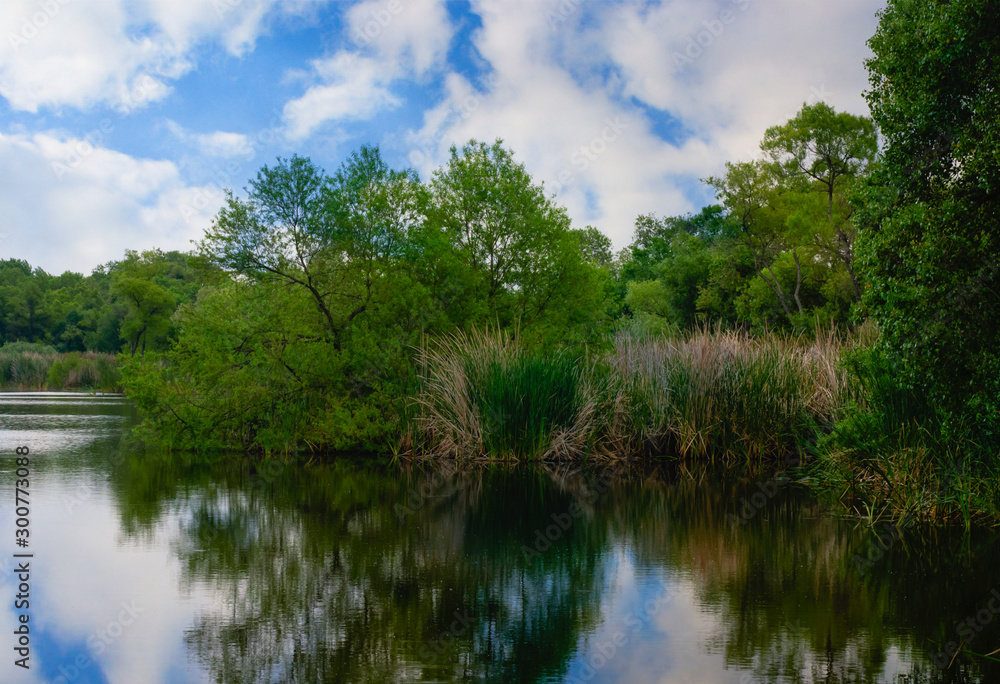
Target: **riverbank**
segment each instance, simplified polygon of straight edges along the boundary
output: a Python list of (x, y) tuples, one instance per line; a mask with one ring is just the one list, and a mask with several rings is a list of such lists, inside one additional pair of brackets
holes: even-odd
[(898, 369), (878, 350), (877, 334), (867, 326), (846, 337), (830, 332), (811, 338), (700, 330), (681, 337), (638, 339), (619, 335), (609, 351), (579, 356), (532, 353), (502, 336), (485, 334), (452, 336), (420, 352), (420, 391), (414, 402), (418, 409), (404, 440), (404, 454), (418, 457), (516, 460), (613, 459), (649, 456), (753, 468), (795, 465), (798, 479), (863, 519), (996, 525), (1000, 520), (1000, 476), (989, 446), (971, 424), (955, 425), (925, 398), (900, 385)]
[(90, 389), (108, 392), (122, 392), (122, 382), (115, 355), (92, 352), (72, 352), (60, 353), (50, 346), (31, 343), (16, 342), (4, 345), (0, 350), (0, 387), (5, 389), (36, 390)]
[[(302, 375), (280, 387), (267, 382), (268, 372), (250, 365), (212, 365), (211, 374), (193, 381), (169, 355), (123, 363), (125, 388), (145, 417), (138, 434), (169, 449), (314, 456), (349, 451), (389, 452), (411, 459), (499, 461), (606, 461), (641, 458), (713, 464), (747, 473), (795, 465), (794, 477), (837, 506), (865, 519), (973, 525), (1000, 523), (1000, 477), (990, 445), (976, 425), (957, 425), (925, 398), (900, 385), (898, 369), (882, 354), (874, 328), (863, 326), (853, 332), (797, 336), (700, 329), (683, 335), (639, 337), (621, 334), (599, 348), (545, 348), (522, 344), (506, 332), (458, 334), (425, 341), (406, 370), (407, 381), (352, 403), (329, 396), (330, 375)], [(219, 393), (219, 385), (231, 385), (236, 391)], [(344, 443), (345, 424), (355, 430)], [(239, 383), (222, 379), (239, 372)], [(369, 446), (358, 449), (362, 436)]]

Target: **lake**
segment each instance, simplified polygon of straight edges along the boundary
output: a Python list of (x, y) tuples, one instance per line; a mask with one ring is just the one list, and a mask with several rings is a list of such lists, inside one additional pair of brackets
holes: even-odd
[[(127, 448), (123, 438), (136, 416), (125, 399), (73, 393), (1, 393), (2, 459), (0, 482), (0, 574), (4, 600), (0, 677), (3, 682), (102, 682), (133, 684), (188, 682), (570, 682), (574, 683), (919, 682), (1000, 682), (997, 655), (983, 657), (1000, 646), (1000, 562), (995, 532), (872, 527), (843, 518), (779, 476), (737, 480), (663, 465), (410, 466), (385, 460), (341, 460), (302, 467), (273, 462), (255, 468), (235, 458), (212, 462)], [(30, 512), (26, 547), (17, 547), (15, 446), (29, 447)], [(30, 608), (14, 608), (20, 582), (12, 554), (28, 552), (30, 557)], [(15, 666), (18, 615), (29, 614), (30, 670)]]

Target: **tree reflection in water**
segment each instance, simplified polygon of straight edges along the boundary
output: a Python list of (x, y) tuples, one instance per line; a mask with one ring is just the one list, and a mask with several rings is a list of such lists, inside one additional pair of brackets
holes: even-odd
[[(783, 487), (740, 522), (740, 502), (760, 490), (759, 484), (681, 474), (664, 467), (472, 467), (456, 470), (337, 462), (318, 467), (271, 469), (252, 477), (244, 465), (184, 466), (151, 458), (129, 458), (116, 469), (112, 478), (126, 534), (144, 536), (166, 515), (182, 521), (174, 546), (185, 587), (206, 587), (218, 601), (203, 607), (186, 638), (191, 653), (218, 682), (563, 681), (585, 642), (608, 616), (621, 555), (645, 576), (690, 578), (698, 611), (719, 626), (693, 657), (722, 658), (718, 681), (739, 681), (739, 670), (759, 682), (1000, 681), (995, 661), (962, 656), (943, 673), (934, 666), (932, 656), (956, 635), (955, 623), (979, 611), (997, 582), (997, 550), (989, 536), (907, 531), (868, 566), (855, 560), (869, 551), (873, 532), (829, 515), (805, 494)], [(982, 654), (1000, 646), (1000, 630), (991, 622), (966, 648)], [(684, 632), (690, 627), (652, 622), (645, 629)]]

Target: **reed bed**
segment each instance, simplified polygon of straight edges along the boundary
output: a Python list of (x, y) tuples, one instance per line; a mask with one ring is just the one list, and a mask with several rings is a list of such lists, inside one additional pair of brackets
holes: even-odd
[(0, 348), (0, 387), (27, 390), (92, 389), (107, 391), (121, 391), (121, 377), (113, 355), (90, 352), (78, 352), (60, 353), (51, 347), (37, 344), (13, 343)]
[(421, 389), (416, 399), (418, 436), (411, 450), (428, 455), (481, 458), (553, 459), (584, 456), (615, 458), (652, 453), (688, 458), (760, 461), (795, 452), (816, 423), (832, 423), (847, 400), (850, 386), (838, 361), (844, 343), (833, 333), (809, 340), (777, 336), (755, 337), (742, 332), (699, 330), (678, 338), (638, 338), (619, 334), (609, 352), (571, 354), (565, 351), (542, 355), (528, 351), (501, 334), (487, 332), (453, 336), (423, 349), (420, 355)]

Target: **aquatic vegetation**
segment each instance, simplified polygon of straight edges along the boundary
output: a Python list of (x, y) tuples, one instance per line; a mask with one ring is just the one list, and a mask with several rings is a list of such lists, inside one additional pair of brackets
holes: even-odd
[(743, 332), (700, 330), (676, 338), (617, 336), (610, 350), (575, 357), (564, 350), (542, 357), (501, 334), (488, 332), (454, 336), (424, 349), (421, 356), (422, 384), (416, 402), (421, 410), (417, 423), (422, 434), (413, 451), (440, 455), (544, 458), (585, 454), (614, 458), (654, 452), (684, 458), (761, 460), (797, 451), (816, 423), (830, 423), (842, 405), (848, 384), (837, 362), (843, 344), (833, 333), (810, 340), (775, 335), (755, 336)]
[(884, 516), (901, 519), (972, 522), (977, 519), (1000, 520), (1000, 474), (993, 449), (982, 438), (983, 431), (968, 421), (957, 422), (927, 396), (906, 385), (898, 362), (879, 348), (856, 350), (844, 358), (854, 387), (852, 404), (820, 444), (820, 458), (809, 482), (833, 493), (860, 516), (874, 520)]
[(113, 355), (93, 352), (80, 352), (58, 353), (54, 348), (41, 344), (18, 342), (6, 344), (0, 349), (0, 386), (19, 389), (45, 389), (49, 390), (86, 388), (120, 392), (121, 378)]

